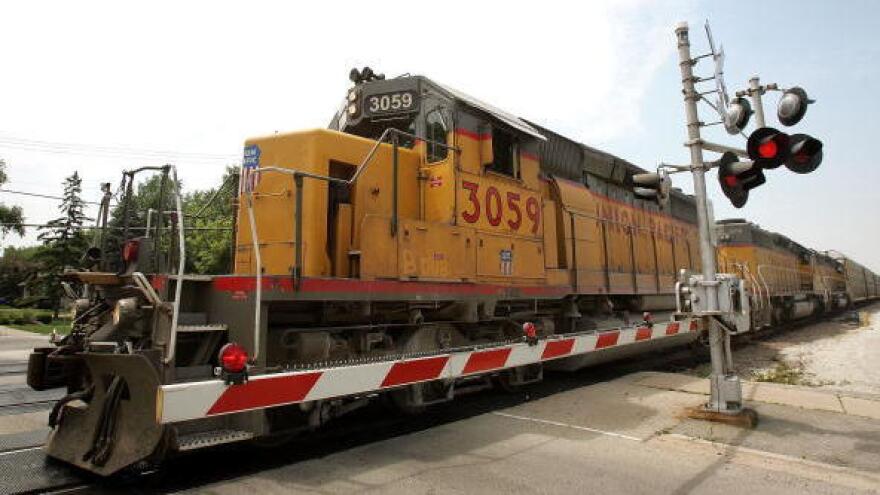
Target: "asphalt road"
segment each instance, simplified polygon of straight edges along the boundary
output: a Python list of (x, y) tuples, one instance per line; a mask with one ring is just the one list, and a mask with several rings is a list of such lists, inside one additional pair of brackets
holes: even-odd
[[(706, 396), (640, 386), (632, 375), (609, 382), (597, 383), (404, 435), (190, 489), (191, 493), (239, 494), (246, 493), (460, 493), (699, 493), (786, 494), (823, 493), (873, 493), (880, 485), (880, 478), (864, 474), (877, 457), (849, 465), (848, 459), (835, 464), (778, 451), (772, 444), (765, 449), (748, 447), (745, 438), (758, 438), (751, 443), (762, 447), (761, 441), (774, 441), (798, 449), (843, 449), (851, 446), (839, 439), (861, 434), (859, 439), (868, 450), (880, 447), (880, 438), (865, 438), (865, 429), (880, 428), (880, 421), (807, 411), (807, 421), (799, 422), (805, 411), (766, 405), (760, 411), (770, 423), (769, 429), (756, 432), (730, 430), (726, 443), (715, 443), (675, 431), (695, 433), (679, 415), (687, 407), (701, 404)], [(821, 422), (826, 432), (837, 431), (837, 444), (811, 428), (809, 422)]]

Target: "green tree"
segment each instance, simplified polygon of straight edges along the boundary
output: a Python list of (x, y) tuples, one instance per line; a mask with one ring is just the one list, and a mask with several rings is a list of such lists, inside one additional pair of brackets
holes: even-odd
[(202, 274), (212, 274), (229, 273), (232, 263), (233, 229), (236, 206), (234, 202), (237, 198), (239, 172), (236, 166), (228, 166), (218, 187), (205, 190), (198, 190), (186, 195), (184, 209), (187, 214), (188, 227), (196, 228), (187, 232), (187, 271)]
[(41, 246), (31, 246), (20, 248), (10, 246), (5, 248), (3, 254), (0, 258), (0, 304), (10, 304), (23, 295), (23, 288), (21, 284), (25, 283), (34, 278), (39, 272), (40, 264), (37, 260), (38, 253), (45, 248)]
[[(0, 229), (0, 233), (4, 236), (11, 231), (16, 233), (20, 236), (24, 235), (25, 231), (23, 226), (24, 220), (22, 209), (18, 206), (9, 207), (0, 203)], [(5, 171), (6, 163), (3, 159), (0, 159), (0, 186), (6, 183), (8, 178)]]
[[(186, 269), (187, 273), (212, 274), (227, 273), (231, 267), (232, 241), (232, 227), (234, 222), (235, 208), (233, 201), (237, 196), (239, 171), (237, 166), (228, 166), (218, 187), (184, 193), (182, 199), (186, 232)], [(131, 188), (131, 196), (125, 197), (111, 210), (109, 224), (112, 228), (108, 234), (108, 252), (118, 253), (124, 240), (121, 228), (124, 224), (125, 201), (128, 201), (129, 238), (144, 235), (148, 209), (171, 211), (176, 209), (170, 176), (165, 185), (164, 199), (160, 205), (160, 192), (162, 188), (162, 174), (154, 174), (145, 178)], [(157, 243), (156, 249), (166, 255), (172, 248), (172, 242), (176, 244), (176, 233), (171, 230), (172, 225), (167, 214), (160, 218), (154, 214), (152, 224), (161, 221), (165, 230), (162, 238)], [(170, 270), (177, 269), (175, 264)], [(156, 235), (154, 230), (150, 235)]]
[(39, 258), (43, 265), (42, 279), (46, 294), (52, 301), (55, 319), (58, 317), (61, 296), (60, 277), (65, 269), (77, 266), (88, 244), (82, 225), (89, 220), (84, 214), (85, 204), (81, 198), (81, 179), (76, 171), (72, 176), (65, 179), (63, 197), (59, 210), (62, 215), (58, 218), (50, 221), (44, 226), (40, 228), (41, 232), (38, 237), (46, 249), (40, 253)]

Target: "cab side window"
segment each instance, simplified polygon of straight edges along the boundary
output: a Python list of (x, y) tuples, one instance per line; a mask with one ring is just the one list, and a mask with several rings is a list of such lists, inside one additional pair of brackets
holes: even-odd
[(440, 143), (447, 144), (448, 129), (449, 128), (440, 108), (433, 110), (426, 115), (426, 129), (425, 136), (428, 141), (427, 146), (427, 161), (430, 163), (440, 161), (446, 158), (448, 154), (448, 148), (434, 143)]
[(516, 137), (513, 133), (504, 130), (493, 126), (492, 131), (492, 147), (493, 161), (486, 169), (493, 172), (510, 176), (515, 178), (519, 177), (518, 149), (519, 147)]

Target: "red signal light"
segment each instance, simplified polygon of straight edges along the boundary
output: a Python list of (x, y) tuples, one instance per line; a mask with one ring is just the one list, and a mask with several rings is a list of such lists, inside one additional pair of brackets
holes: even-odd
[(759, 186), (766, 182), (761, 168), (750, 162), (739, 162), (738, 156), (731, 152), (725, 152), (718, 162), (718, 176), (722, 191), (736, 208), (741, 208), (747, 203), (749, 190)]
[(241, 373), (246, 369), (248, 358), (247, 351), (240, 345), (236, 343), (228, 343), (222, 347), (219, 353), (219, 362), (224, 371), (228, 373)]
[(778, 151), (778, 146), (774, 140), (770, 139), (758, 145), (758, 153), (761, 158), (771, 158), (775, 157)]
[(791, 152), (789, 157), (785, 164), (792, 171), (796, 173), (803, 174), (809, 173), (813, 171), (821, 164), (823, 157), (823, 143), (819, 140), (805, 134), (796, 134), (791, 137)]
[(756, 166), (762, 169), (769, 169), (776, 168), (783, 164), (789, 157), (790, 151), (790, 138), (788, 134), (769, 127), (762, 127), (752, 132), (748, 139), (747, 146), (747, 152), (750, 159), (754, 161)]

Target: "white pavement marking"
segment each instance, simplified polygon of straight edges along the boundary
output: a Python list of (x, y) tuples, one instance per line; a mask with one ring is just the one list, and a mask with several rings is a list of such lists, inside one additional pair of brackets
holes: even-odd
[(42, 446), (38, 446), (34, 447), (31, 447), (13, 450), (2, 452), (0, 452), (0, 457), (29, 451), (41, 449), (44, 447)]
[(515, 415), (506, 413), (496, 412), (492, 412), (493, 415), (514, 419), (561, 427), (569, 428), (624, 439), (639, 442), (644, 441), (640, 438), (619, 433), (613, 432), (587, 427), (548, 420)]

